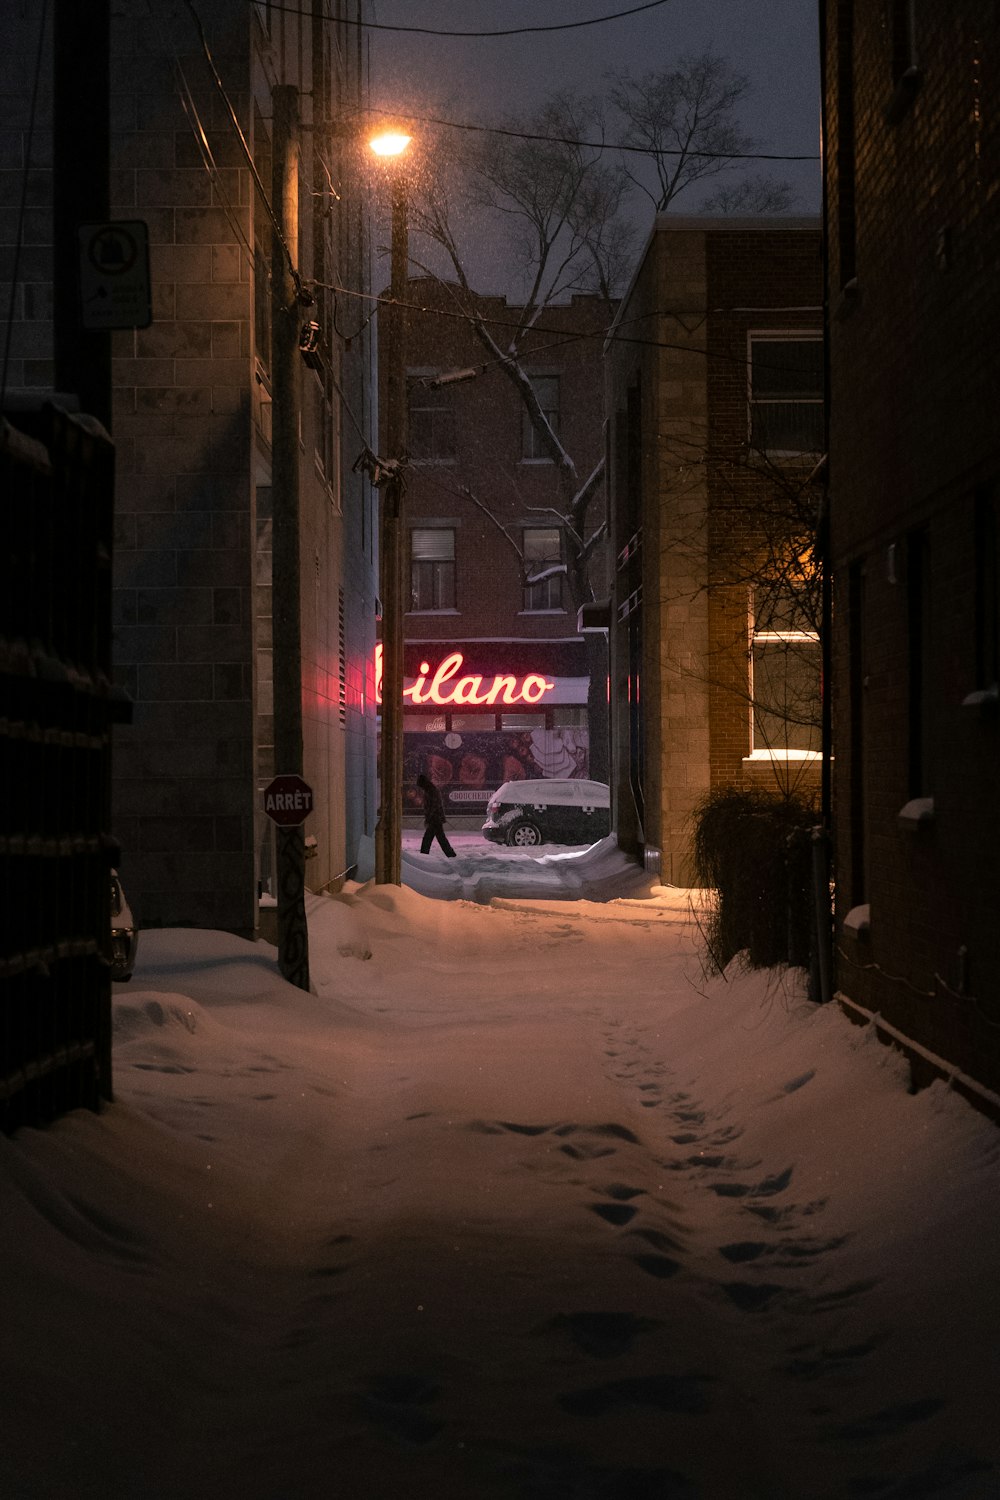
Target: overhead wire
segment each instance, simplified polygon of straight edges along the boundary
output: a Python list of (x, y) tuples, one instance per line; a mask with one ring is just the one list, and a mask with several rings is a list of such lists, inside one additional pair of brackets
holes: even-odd
[[(191, 0), (183, 0), (195, 23), (214, 84), (225, 102), (229, 121), (235, 131), (244, 155), (249, 165), (258, 194), (274, 229), (300, 299), (307, 302), (313, 299), (294, 259), (276, 215), (267, 190), (260, 177), (249, 146), (209, 46), (199, 14)], [(187, 102), (182, 92), (181, 102), (192, 124), (205, 167), (220, 192), (225, 208), (231, 209), (214, 160), (214, 156), (181, 65), (175, 53), (175, 62), (187, 96)], [(334, 329), (346, 344), (366, 329), (377, 311), (377, 304), (352, 335), (345, 335), (337, 324), (336, 295), (344, 289), (325, 283), (309, 281), (309, 287), (322, 287), (334, 293)], [(365, 447), (369, 449), (368, 438), (333, 370), (329, 367), (330, 379), (351, 422)], [(231, 225), (253, 261), (254, 252), (235, 217), (227, 211)], [(320, 157), (323, 167), (332, 191), (333, 185), (329, 167)]]
[(208, 137), (179, 57), (175, 52), (174, 61), (181, 104), (190, 125), (205, 167), (218, 194), (228, 221), (237, 239), (243, 245), (253, 263), (254, 249), (246, 235), (230, 200), (214, 157)]
[(543, 143), (561, 144), (595, 150), (607, 150), (653, 157), (672, 156), (697, 157), (701, 159), (730, 161), (741, 160), (818, 162), (822, 159), (818, 153), (772, 153), (752, 151), (721, 152), (684, 147), (663, 147), (643, 146), (625, 142), (591, 141), (569, 136), (552, 135), (541, 132), (531, 132), (504, 126), (450, 120), (442, 117), (414, 114), (404, 110), (391, 110), (379, 107), (372, 107), (365, 113), (382, 115), (392, 118), (404, 117), (417, 123), (433, 124), (451, 129), (490, 134)]
[[(658, 8), (668, 0), (645, 0), (645, 3), (617, 12), (579, 21), (500, 29), (480, 30), (458, 30), (417, 26), (398, 25), (340, 17), (338, 23), (355, 29), (435, 36), (446, 38), (492, 38), (560, 32), (581, 29), (622, 19)], [(291, 14), (315, 18), (311, 10), (267, 0), (267, 9)], [(320, 19), (332, 22), (338, 18), (322, 17)], [(262, 0), (251, 0), (259, 4)]]
[(205, 57), (215, 84), (226, 106), (227, 111), (255, 184), (287, 263), (297, 293), (303, 292), (300, 274), (266, 189), (261, 179), (250, 148), (231, 100), (220, 75), (210, 48), (201, 18), (192, 0), (184, 0), (184, 4), (194, 20)]
[[(249, 146), (212, 54), (200, 16), (192, 0), (184, 0), (184, 4), (195, 22), (202, 48), (214, 82), (224, 101), (228, 115), (250, 169), (259, 195), (280, 243), (298, 293), (304, 301), (310, 300), (310, 289), (329, 290), (336, 296), (350, 296), (375, 303), (372, 310), (353, 335), (344, 335), (336, 322), (336, 299), (334, 305), (334, 329), (345, 342), (360, 335), (380, 307), (396, 305), (405, 309), (461, 320), (465, 318), (465, 314), (444, 309), (433, 309), (404, 301), (396, 301), (389, 296), (362, 292), (333, 283), (302, 277), (293, 259), (265, 187), (259, 175)], [(618, 337), (624, 342), (644, 347), (671, 349), (687, 352), (701, 352), (708, 356), (710, 351), (692, 351), (690, 346), (668, 341), (640, 338), (619, 333)], [(568, 334), (564, 331), (535, 324), (533, 331), (554, 334), (559, 342), (569, 342), (607, 336), (612, 327), (575, 334)], [(486, 317), (482, 320), (494, 326), (517, 331), (521, 324)], [(487, 130), (493, 127), (471, 125), (465, 126), (455, 125), (458, 129)], [(348, 412), (360, 434), (361, 428), (353, 412)], [(561, 139), (555, 137), (525, 136), (530, 139)], [(346, 397), (338, 385), (338, 392), (346, 405)], [(314, 13), (302, 11), (297, 13), (306, 14), (315, 19)], [(745, 364), (745, 360), (733, 359), (734, 363)], [(455, 122), (437, 121), (448, 126)], [(698, 308), (697, 313), (703, 315), (706, 310)], [(519, 134), (500, 129), (500, 133)], [(715, 355), (724, 359), (734, 357)], [(206, 161), (206, 170), (212, 170)], [(811, 158), (786, 158), (791, 159), (815, 159)], [(575, 144), (567, 139), (564, 143)]]
[[(393, 298), (388, 295), (362, 292), (331, 283), (309, 280), (309, 286), (335, 291), (341, 295), (374, 302), (380, 307), (396, 306), (404, 310), (460, 321), (469, 321), (466, 313)], [(702, 349), (678, 342), (616, 333), (621, 342), (643, 347), (698, 354), (745, 366), (747, 359), (706, 348)], [(540, 324), (533, 325), (532, 331), (555, 336), (556, 342), (579, 342), (606, 338), (615, 325), (619, 330), (624, 324), (619, 324), (573, 333)], [(730, 311), (723, 308), (701, 308), (682, 313), (675, 309), (656, 309), (629, 319), (624, 323), (644, 321), (657, 317), (690, 315), (704, 317), (708, 314)], [(514, 331), (521, 327), (521, 323), (480, 314), (484, 323), (493, 327)], [(800, 332), (805, 335), (820, 331), (804, 328)], [(771, 365), (767, 368), (784, 368), (777, 365)], [(762, 369), (766, 362), (759, 362)], [(785, 312), (789, 309), (773, 309)]]

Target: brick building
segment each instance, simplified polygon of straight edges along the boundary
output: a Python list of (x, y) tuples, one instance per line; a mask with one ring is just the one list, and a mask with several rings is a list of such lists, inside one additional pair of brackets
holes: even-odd
[[(457, 314), (459, 289), (422, 277), (409, 282), (405, 340), (408, 385), (409, 449), (405, 504), (408, 539), (409, 605), (405, 620), (404, 811), (416, 811), (415, 777), (425, 770), (441, 785), (450, 818), (464, 815), (480, 824), (490, 792), (505, 780), (541, 776), (587, 775), (595, 763), (588, 709), (590, 678), (607, 676), (603, 638), (594, 643), (577, 632), (577, 593), (561, 517), (557, 467), (543, 452), (511, 382), (487, 357), (468, 318)], [(601, 350), (609, 316), (605, 302), (595, 297), (578, 296), (546, 309), (522, 359), (544, 411), (577, 470), (581, 485), (603, 455)], [(502, 297), (475, 296), (474, 309), (502, 345), (522, 311)], [(599, 594), (604, 588), (604, 545), (590, 559), (589, 584)], [(600, 482), (590, 512), (594, 530), (604, 521), (604, 489)], [(506, 680), (492, 702), (485, 702), (497, 676)], [(467, 677), (482, 677), (479, 689), (459, 685)], [(457, 373), (467, 378), (438, 384), (439, 377)], [(545, 680), (544, 690), (525, 681), (532, 676)]]
[(836, 933), (837, 986), (850, 1015), (878, 1015), (883, 1032), (909, 1043), (920, 1077), (944, 1068), (1000, 1091), (1000, 741), (997, 709), (1000, 445), (997, 417), (1000, 235), (1000, 125), (990, 104), (1000, 87), (1000, 15), (983, 0), (885, 5), (874, 0), (825, 5), (826, 194), (829, 229), (831, 522), (835, 587), (834, 637)]
[[(298, 235), (289, 250), (303, 279), (363, 289), (367, 231), (358, 172), (350, 170), (346, 143), (322, 126), (363, 103), (367, 65), (360, 28), (349, 21), (345, 0), (323, 0), (310, 14), (229, 0), (202, 7), (207, 51), (188, 8), (156, 9), (128, 0), (112, 16), (110, 70), (110, 218), (148, 226), (153, 321), (112, 335), (116, 468), (115, 659), (118, 678), (135, 702), (134, 721), (115, 738), (114, 813), (131, 903), (145, 926), (191, 924), (254, 932), (260, 891), (272, 881), (272, 832), (259, 793), (273, 772), (272, 658), (270, 316), (271, 219), (263, 194), (253, 186), (248, 151), (270, 196), (273, 85), (294, 85), (299, 91)], [(377, 534), (368, 482), (350, 473), (358, 445), (347, 439), (346, 405), (364, 428), (371, 425), (370, 352), (364, 333), (348, 349), (335, 331), (331, 292), (319, 290), (302, 318), (318, 323), (318, 350), (300, 370), (300, 573), (305, 777), (315, 789), (315, 809), (305, 829), (316, 840), (307, 883), (318, 889), (355, 863), (375, 818), (372, 682)], [(39, 127), (29, 139), (29, 100), (23, 77), (34, 61), (38, 17), (21, 17), (0, 66), (7, 116), (5, 189), (15, 204), (22, 178), (29, 184), (7, 387), (22, 397), (51, 390), (53, 382), (51, 179), (49, 60), (41, 80)], [(365, 7), (350, 0), (353, 21)]]
[(611, 681), (615, 824), (620, 842), (675, 884), (691, 884), (691, 812), (716, 787), (749, 786), (814, 794), (820, 781), (819, 646), (809, 543), (816, 513), (812, 475), (823, 448), (821, 241), (819, 220), (660, 216), (618, 314), (607, 345), (611, 537), (615, 568), (611, 597)]

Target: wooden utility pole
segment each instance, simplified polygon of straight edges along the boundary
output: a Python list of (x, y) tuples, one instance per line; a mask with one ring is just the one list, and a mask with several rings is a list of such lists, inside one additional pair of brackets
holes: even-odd
[(407, 286), (408, 248), (407, 190), (403, 162), (397, 162), (392, 178), (392, 218), (390, 304), (387, 310), (387, 362), (385, 435), (386, 457), (395, 467), (381, 491), (382, 503), (380, 533), (380, 590), (382, 601), (382, 682), (379, 814), (375, 832), (376, 884), (401, 884), (402, 783), (403, 759), (403, 637), (405, 613), (405, 530), (403, 522), (404, 482), (402, 468), (408, 441), (404, 308)]
[[(274, 735), (275, 771), (281, 776), (303, 775), (303, 751), (301, 673), (299, 475), (300, 374), (298, 289), (290, 260), (298, 245), (298, 91), (294, 85), (276, 85), (272, 91), (272, 204), (281, 232), (272, 233), (271, 281), (272, 285), (272, 588)], [(277, 901), (279, 970), (288, 981), (307, 991), (310, 986), (307, 926), (305, 912), (305, 855), (303, 826), (277, 828)]]

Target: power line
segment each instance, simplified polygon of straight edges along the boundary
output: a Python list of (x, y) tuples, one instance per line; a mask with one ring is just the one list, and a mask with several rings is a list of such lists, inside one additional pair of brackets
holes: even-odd
[[(459, 31), (416, 26), (394, 25), (343, 18), (340, 24), (359, 29), (434, 36), (449, 38), (496, 38), (543, 33), (552, 33), (580, 29), (621, 19), (657, 8), (668, 0), (646, 0), (646, 3), (617, 12), (581, 21), (503, 29)], [(316, 19), (312, 11), (267, 0), (267, 9)], [(334, 22), (335, 18), (323, 16), (322, 20)], [(262, 0), (253, 0), (254, 4)]]
[[(466, 322), (471, 321), (468, 313), (408, 301), (396, 300), (385, 294), (365, 293), (338, 285), (310, 280), (309, 286), (330, 290), (341, 295), (372, 301), (382, 308), (393, 305), (408, 311)], [(706, 348), (699, 349), (689, 344), (617, 333), (616, 338), (621, 342), (643, 347), (701, 354), (708, 358), (724, 360), (745, 367), (748, 359)], [(527, 349), (526, 358), (558, 344), (606, 339), (615, 324), (579, 332), (570, 332), (535, 323), (530, 331), (553, 335), (553, 344)], [(625, 321), (634, 322), (663, 317), (698, 316), (702, 318), (733, 312), (743, 312), (742, 308), (701, 308), (685, 310), (669, 308), (652, 310)], [(522, 327), (520, 323), (479, 313), (483, 323), (500, 329), (516, 331)], [(800, 334), (821, 336), (821, 329), (802, 328)], [(762, 310), (776, 313), (786, 313), (802, 309), (775, 308)], [(771, 364), (768, 368), (783, 368)]]
[[(673, 148), (641, 146), (622, 142), (590, 141), (576, 138), (529, 132), (506, 127), (454, 121), (438, 117), (417, 115), (402, 111), (408, 120), (441, 126), (452, 129), (497, 135), (516, 139), (581, 147), (598, 151), (607, 150), (653, 157), (678, 156), (728, 161), (736, 160), (787, 161), (821, 161), (820, 154), (814, 153), (717, 152), (684, 147)], [(397, 119), (401, 112), (372, 107), (368, 112)]]
[(214, 82), (226, 106), (230, 120), (235, 131), (255, 184), (285, 257), (297, 292), (301, 293), (302, 287), (300, 275), (258, 170), (235, 110), (219, 73), (206, 36), (200, 16), (192, 0), (183, 0), (198, 30), (202, 48)]

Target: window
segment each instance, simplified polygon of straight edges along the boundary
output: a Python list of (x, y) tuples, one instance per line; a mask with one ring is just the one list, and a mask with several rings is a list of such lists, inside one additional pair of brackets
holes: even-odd
[[(523, 547), (524, 567), (526, 579), (542, 574), (550, 568), (562, 568), (561, 535), (559, 528), (523, 530)], [(527, 612), (562, 610), (562, 572), (558, 571), (541, 578), (537, 583), (525, 582), (523, 610)]]
[(820, 454), (823, 450), (824, 433), (823, 390), (823, 339), (816, 336), (751, 335), (750, 344), (750, 441), (753, 448), (770, 455), (791, 454)]
[[(532, 384), (540, 407), (553, 432), (559, 433), (559, 376), (532, 376)], [(522, 461), (541, 462), (551, 462), (551, 456), (530, 420), (526, 411), (522, 410)]]
[(408, 385), (409, 429), (409, 453), (414, 461), (428, 463), (453, 463), (456, 457), (455, 423), (450, 394), (430, 389), (424, 380), (410, 380)]
[(818, 632), (812, 629), (792, 591), (780, 587), (756, 590), (750, 669), (752, 752), (776, 758), (808, 759), (821, 753), (821, 652)]
[(452, 610), (456, 607), (455, 557), (455, 530), (443, 527), (419, 528), (411, 528), (411, 597), (410, 610), (416, 612)]

